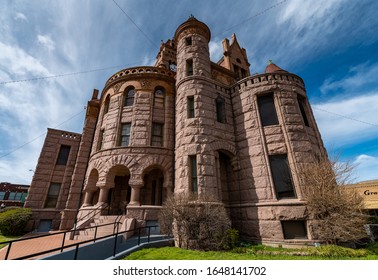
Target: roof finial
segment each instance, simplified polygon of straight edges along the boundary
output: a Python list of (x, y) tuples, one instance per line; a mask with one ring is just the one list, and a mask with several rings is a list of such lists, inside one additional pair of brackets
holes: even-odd
[(273, 64), (273, 61), (271, 59), (268, 61), (268, 65)]
[(193, 14), (190, 14), (189, 19), (194, 19), (194, 18)]

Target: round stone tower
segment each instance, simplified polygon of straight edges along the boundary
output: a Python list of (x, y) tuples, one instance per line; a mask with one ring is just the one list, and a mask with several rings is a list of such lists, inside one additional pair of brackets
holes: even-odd
[(163, 68), (144, 66), (124, 69), (111, 76), (107, 81), (100, 100), (100, 110), (85, 179), (84, 188), (84, 200), (80, 211), (82, 216), (95, 209), (108, 208), (103, 212), (115, 215), (123, 213), (132, 218), (136, 218), (142, 226), (146, 220), (156, 221), (158, 211), (167, 196), (172, 190), (173, 184), (172, 180), (173, 176), (174, 118), (174, 72)]
[(235, 150), (231, 102), (229, 91), (225, 85), (214, 80), (212, 76), (212, 64), (209, 53), (210, 30), (205, 24), (192, 17), (178, 27), (174, 37), (177, 47), (176, 101), (175, 185), (175, 192), (206, 194), (227, 203), (229, 190), (226, 183), (231, 181), (231, 164), (235, 156)]

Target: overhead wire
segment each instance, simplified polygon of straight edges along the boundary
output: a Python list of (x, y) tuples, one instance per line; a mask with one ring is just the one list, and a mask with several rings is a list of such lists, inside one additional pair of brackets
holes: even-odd
[[(0, 85), (24, 82), (40, 80), (54, 78), (77, 75), (95, 72), (121, 67), (126, 65), (119, 65), (117, 66), (112, 66), (103, 68), (74, 72), (41, 77), (36, 77), (27, 79), (6, 81), (0, 82)], [(230, 27), (215, 35), (216, 36), (220, 35), (257, 17), (262, 15), (275, 8), (287, 2), (287, 0), (284, 0), (273, 5), (250, 17), (245, 19), (237, 24)], [(114, 3), (122, 12), (142, 34), (155, 48), (156, 45), (152, 39), (146, 34), (115, 0), (112, 0)], [(365, 124), (373, 126), (378, 127), (378, 125), (360, 120), (350, 117), (336, 113), (332, 112), (313, 106), (314, 109), (325, 112), (345, 118), (351, 120)], [(0, 156), (2, 158), (12, 153), (33, 142), (46, 134), (46, 132), (25, 143), (11, 151), (5, 154)], [(57, 126), (58, 127), (63, 124), (70, 120), (79, 114), (74, 115), (62, 123)]]
[[(46, 132), (43, 133), (32, 139), (19, 146), (8, 152), (0, 156), (0, 159), (5, 157), (15, 152), (20, 149), (29, 144), (46, 135)], [(71, 120), (81, 114), (82, 114), (83, 110), (80, 110), (80, 112), (76, 113), (64, 121), (54, 126), (53, 127), (53, 128), (57, 128)], [(86, 108), (87, 107), (84, 107), (84, 111)]]
[(112, 0), (114, 3), (123, 13), (133, 24), (144, 36), (155, 48), (158, 45), (142, 30), (136, 23), (126, 12), (115, 0)]

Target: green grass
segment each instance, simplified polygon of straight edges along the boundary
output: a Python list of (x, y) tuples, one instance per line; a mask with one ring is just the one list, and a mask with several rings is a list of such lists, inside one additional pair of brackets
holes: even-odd
[[(6, 236), (2, 235), (1, 231), (0, 233), (0, 243), (3, 242), (10, 241), (16, 239), (17, 239), (21, 236)], [(0, 244), (0, 248), (4, 247), (8, 244)]]
[(350, 249), (337, 246), (322, 246), (317, 248), (299, 249), (294, 249), (276, 248), (260, 245), (246, 247), (244, 248), (237, 248), (231, 251), (206, 251), (187, 250), (174, 247), (153, 248), (140, 250), (131, 254), (123, 259), (130, 260), (345, 260), (378, 260), (378, 256), (373, 252), (366, 249)]

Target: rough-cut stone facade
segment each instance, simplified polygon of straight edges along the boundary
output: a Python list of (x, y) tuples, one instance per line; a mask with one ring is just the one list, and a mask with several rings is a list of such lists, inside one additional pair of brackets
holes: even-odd
[[(89, 103), (82, 136), (71, 139), (64, 138), (71, 146), (70, 160), (62, 172), (55, 164), (63, 132), (49, 131), (32, 184), (27, 206), (35, 208), (35, 219), (52, 219), (54, 228), (68, 229), (74, 225), (76, 213), (79, 220), (90, 213), (121, 214), (130, 219), (135, 219), (137, 226), (156, 222), (159, 210), (168, 194), (195, 192), (217, 197), (229, 210), (233, 226), (239, 230), (244, 239), (268, 242), (301, 242), (315, 239), (301, 191), (301, 181), (299, 177), (301, 166), (311, 162), (315, 156), (324, 155), (325, 150), (306, 96), (305, 86), (301, 78), (282, 69), (270, 62), (264, 73), (251, 75), (246, 50), (240, 47), (235, 35), (223, 41), (224, 57), (217, 63), (211, 62), (209, 52), (210, 30), (205, 24), (192, 17), (177, 28), (173, 39), (162, 43), (154, 67), (147, 66), (124, 69), (111, 76), (98, 100), (96, 90)], [(55, 210), (44, 207), (50, 183), (58, 181), (62, 183), (57, 205)]]

